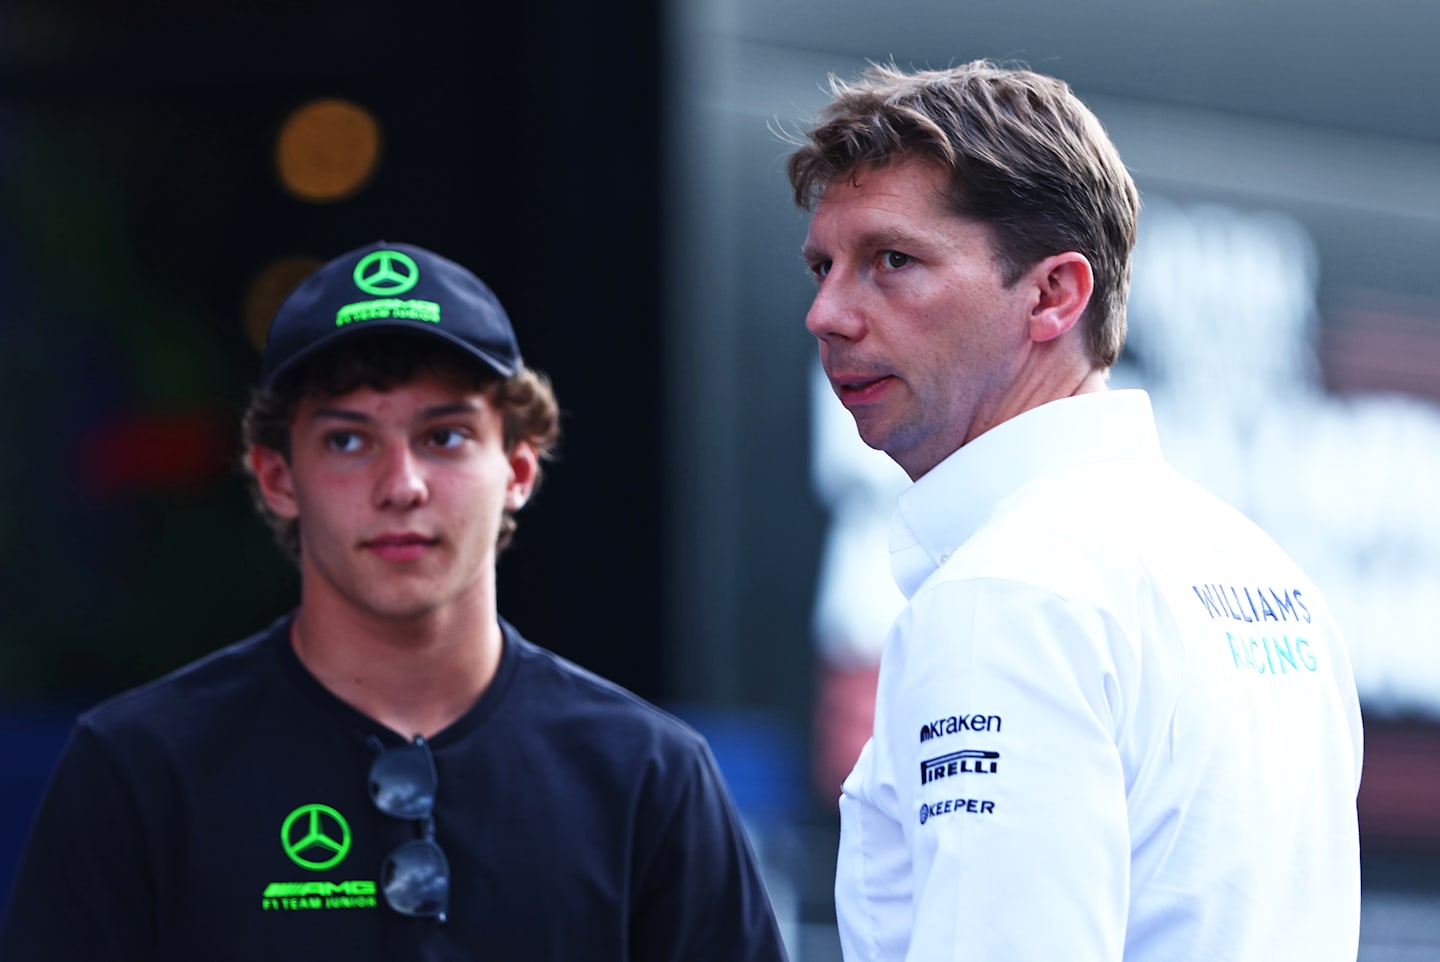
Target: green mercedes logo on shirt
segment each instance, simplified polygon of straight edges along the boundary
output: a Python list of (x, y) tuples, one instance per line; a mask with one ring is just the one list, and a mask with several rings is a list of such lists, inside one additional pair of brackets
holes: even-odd
[(401, 252), (390, 250), (374, 251), (359, 261), (353, 272), (353, 279), (360, 290), (377, 297), (392, 297), (408, 291), (419, 282), (419, 270), (414, 260)]
[(347, 822), (334, 808), (321, 804), (308, 804), (297, 808), (289, 814), (282, 825), (281, 839), (284, 850), (291, 860), (301, 867), (313, 871), (320, 871), (333, 867), (345, 858), (351, 844), (351, 832)]

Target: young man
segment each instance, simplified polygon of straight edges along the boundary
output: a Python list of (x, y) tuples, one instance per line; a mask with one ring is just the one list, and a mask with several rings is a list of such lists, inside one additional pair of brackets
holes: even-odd
[(496, 612), (495, 565), (557, 436), (557, 408), (548, 384), (523, 365), (509, 320), (490, 290), (468, 270), (418, 247), (381, 243), (347, 253), (313, 274), (281, 307), (270, 331), (259, 389), (245, 418), (247, 463), (264, 509), (300, 562), (302, 604), (266, 631), (83, 715), (60, 762), (27, 848), (0, 936), (4, 959), (219, 960), (780, 960), (785, 955), (751, 849), (708, 749), (696, 733), (638, 698), (529, 643)]
[(1174, 474), (1162, 458), (1147, 395), (1106, 389), (1107, 372), (1120, 351), (1139, 196), (1097, 119), (1057, 79), (977, 62), (941, 72), (875, 67), (853, 85), (835, 81), (834, 98), (788, 162), (797, 201), (814, 212), (803, 251), (818, 286), (807, 320), (831, 384), (868, 444), (888, 452), (914, 482), (900, 495), (890, 534), (892, 573), (909, 600), (889, 637), (881, 665), (873, 736), (843, 786), (837, 908), (846, 960), (1004, 959), (1013, 962), (1354, 960), (1358, 939), (1359, 868), (1355, 801), (1361, 766), (1361, 721), (1346, 647), (1318, 589), (1272, 541), (1239, 513)]

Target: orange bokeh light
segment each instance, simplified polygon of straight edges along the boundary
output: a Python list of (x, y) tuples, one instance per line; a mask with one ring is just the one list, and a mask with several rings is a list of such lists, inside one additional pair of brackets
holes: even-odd
[(314, 202), (332, 202), (351, 196), (367, 183), (379, 164), (381, 137), (379, 124), (368, 110), (346, 100), (327, 98), (308, 102), (292, 113), (283, 124), (276, 142), (276, 161), (279, 178), (286, 189), (301, 199)]
[(247, 339), (257, 351), (263, 351), (270, 324), (280, 305), (302, 280), (324, 264), (319, 257), (293, 256), (273, 261), (260, 270), (249, 282), (244, 299), (244, 323)]

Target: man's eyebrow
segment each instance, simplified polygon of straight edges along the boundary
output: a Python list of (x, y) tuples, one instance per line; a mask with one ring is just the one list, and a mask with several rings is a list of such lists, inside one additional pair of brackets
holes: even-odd
[(315, 420), (331, 419), (355, 423), (366, 423), (371, 420), (369, 416), (360, 412), (339, 408), (320, 407), (311, 412), (310, 419)]
[[(924, 239), (914, 232), (898, 227), (881, 227), (862, 232), (853, 239), (853, 245), (865, 250), (884, 249), (892, 247), (907, 248), (915, 248), (925, 244)], [(807, 243), (801, 248), (801, 256), (807, 263), (829, 258), (820, 248)]]
[(858, 243), (862, 246), (868, 248), (884, 248), (896, 246), (909, 248), (923, 243), (923, 239), (914, 232), (898, 227), (883, 227), (863, 232), (858, 239)]
[(428, 407), (422, 411), (422, 418), (429, 419), (458, 415), (475, 414), (481, 410), (480, 405), (472, 400), (461, 400)]
[[(480, 407), (475, 401), (463, 400), (434, 405), (423, 409), (419, 414), (419, 419), (430, 419), (478, 413)], [(332, 407), (319, 407), (309, 414), (312, 420), (335, 420), (359, 424), (369, 423), (372, 419), (369, 414), (344, 408)]]

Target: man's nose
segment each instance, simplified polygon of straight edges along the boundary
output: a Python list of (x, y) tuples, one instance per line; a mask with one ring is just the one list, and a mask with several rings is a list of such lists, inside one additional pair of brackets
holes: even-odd
[(379, 506), (409, 508), (423, 504), (428, 496), (428, 490), (422, 467), (414, 452), (406, 445), (400, 444), (392, 447), (384, 452), (379, 465), (379, 476), (376, 482), (376, 501)]
[(833, 269), (821, 282), (806, 317), (806, 328), (814, 336), (822, 341), (834, 339), (857, 340), (864, 336), (865, 327), (862, 309), (852, 283)]

